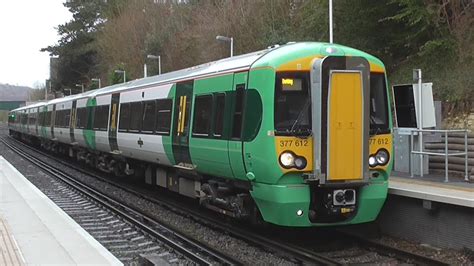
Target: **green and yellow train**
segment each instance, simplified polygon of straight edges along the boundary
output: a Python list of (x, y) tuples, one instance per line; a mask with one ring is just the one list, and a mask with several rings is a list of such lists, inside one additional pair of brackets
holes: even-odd
[(302, 227), (354, 224), (373, 221), (377, 216), (386, 198), (392, 162), (392, 123), (384, 64), (373, 56), (355, 49), (335, 44), (306, 42), (272, 47), (265, 50), (229, 58), (178, 71), (133, 81), (24, 107), (12, 111), (9, 120), (10, 134), (39, 145), (48, 150), (67, 155), (103, 171), (120, 175), (142, 177), (147, 183), (165, 188), (199, 200), (203, 206), (237, 218), (260, 220), (281, 226)]

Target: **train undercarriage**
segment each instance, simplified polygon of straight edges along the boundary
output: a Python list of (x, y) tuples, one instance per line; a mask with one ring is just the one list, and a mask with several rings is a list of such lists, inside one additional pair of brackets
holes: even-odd
[(15, 138), (36, 147), (57, 155), (65, 156), (73, 160), (90, 168), (97, 169), (105, 173), (118, 177), (126, 177), (145, 182), (150, 185), (158, 186), (191, 198), (199, 200), (199, 204), (204, 207), (228, 216), (239, 219), (248, 220), (259, 225), (262, 221), (261, 216), (249, 192), (251, 187), (249, 182), (233, 181), (222, 178), (210, 176), (204, 176), (195, 172), (182, 168), (162, 167), (164, 166), (131, 159), (124, 157), (119, 154), (109, 153), (102, 152), (74, 145), (66, 144), (55, 141), (24, 134), (14, 131), (10, 131), (10, 135)]

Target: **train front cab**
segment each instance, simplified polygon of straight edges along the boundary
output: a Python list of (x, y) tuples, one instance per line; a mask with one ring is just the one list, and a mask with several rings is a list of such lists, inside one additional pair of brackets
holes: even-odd
[(328, 56), (312, 60), (310, 72), (290, 72), (276, 73), (275, 98), (275, 149), (282, 176), (277, 184), (254, 183), (251, 193), (265, 221), (284, 226), (319, 226), (363, 223), (375, 220), (386, 198), (391, 164), (390, 156), (392, 152), (391, 124), (386, 82), (383, 66), (380, 61), (370, 63), (364, 57)]

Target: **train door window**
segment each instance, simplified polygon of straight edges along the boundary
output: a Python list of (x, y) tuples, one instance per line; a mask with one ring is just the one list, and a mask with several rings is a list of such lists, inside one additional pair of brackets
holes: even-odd
[(44, 112), (41, 111), (39, 114), (38, 119), (39, 119), (38, 123), (40, 126), (44, 126)]
[(225, 114), (225, 94), (217, 94), (215, 97), (215, 102), (214, 107), (215, 105), (214, 116), (214, 121), (213, 136), (216, 138), (221, 138), (223, 133), (224, 117), (225, 117), (224, 112)]
[(132, 132), (139, 132), (141, 127), (142, 121), (142, 102), (133, 102), (131, 103), (130, 104), (130, 124), (129, 131)]
[(62, 118), (63, 112), (62, 110), (58, 110), (56, 111), (55, 120), (55, 124), (54, 122), (55, 127), (60, 127), (64, 126), (62, 124)]
[(51, 116), (52, 112), (51, 111), (47, 111), (45, 117), (45, 125), (46, 127), (50, 127), (51, 125)]
[(25, 113), (23, 113), (21, 119), (21, 124), (25, 125), (26, 123), (27, 125), (28, 115)]
[(127, 132), (130, 124), (130, 103), (123, 103), (121, 104), (120, 105), (120, 109), (119, 128), (119, 132)]
[(241, 138), (243, 110), (243, 104), (245, 85), (241, 84), (236, 87), (235, 105), (233, 117), (232, 138), (233, 139), (239, 139)]
[(206, 95), (204, 96), (197, 96), (195, 100), (194, 116), (193, 123), (193, 128), (192, 132), (194, 137), (195, 136), (205, 137), (209, 136), (210, 130), (211, 119), (212, 109), (212, 95)]
[(156, 101), (157, 105), (156, 110), (157, 108), (156, 115), (156, 129), (155, 133), (157, 134), (164, 135), (169, 135), (170, 131), (171, 123), (171, 116), (172, 100), (170, 99), (161, 99), (163, 100), (158, 100)]
[(100, 106), (96, 106), (94, 109), (94, 117), (93, 128), (94, 130), (105, 131), (107, 130), (107, 126), (109, 111), (109, 105), (102, 105)]
[(145, 103), (144, 101), (143, 119), (141, 132), (146, 133), (153, 133), (155, 127), (156, 113), (156, 102), (154, 101), (146, 101)]
[(64, 117), (63, 124), (65, 128), (69, 128), (70, 126), (70, 122), (71, 110), (64, 110)]
[(82, 129), (86, 128), (87, 124), (87, 108), (85, 107), (81, 107), (83, 108), (77, 108), (76, 111), (76, 126), (78, 129)]
[(35, 113), (33, 113), (31, 112), (28, 118), (28, 124), (31, 125), (35, 125), (36, 121)]

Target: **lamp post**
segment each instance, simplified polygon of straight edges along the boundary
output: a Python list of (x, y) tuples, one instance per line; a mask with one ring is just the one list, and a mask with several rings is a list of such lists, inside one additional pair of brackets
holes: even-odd
[(230, 42), (230, 57), (233, 57), (233, 37), (229, 37), (218, 35), (217, 37), (216, 35), (216, 40), (227, 42)]
[(113, 72), (123, 74), (123, 83), (127, 82), (126, 81), (126, 71), (124, 70), (116, 70)]
[(99, 78), (92, 78), (91, 81), (97, 81), (98, 83), (98, 88), (101, 88), (101, 79)]
[(148, 54), (147, 57), (149, 59), (153, 59), (158, 60), (158, 75), (161, 75), (161, 56), (159, 55), (154, 55)]
[(329, 42), (332, 43), (333, 43), (333, 1), (331, 0), (329, 0)]
[(76, 87), (81, 87), (82, 91), (83, 94), (84, 92), (84, 84), (75, 84)]
[[(47, 102), (48, 98), (48, 87), (45, 83), (46, 87), (45, 85), (45, 99)], [(49, 89), (51, 92), (51, 81), (50, 79), (46, 81), (49, 83)]]

